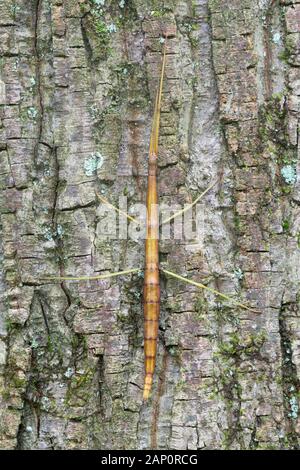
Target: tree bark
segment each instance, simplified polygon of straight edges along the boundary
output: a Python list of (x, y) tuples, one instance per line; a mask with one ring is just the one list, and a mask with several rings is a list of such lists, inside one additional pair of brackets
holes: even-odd
[[(0, 448), (9, 449), (299, 449), (300, 322), (299, 317), (300, 216), (299, 169), (299, 72), (300, 2), (288, 0), (166, 0), (2, 0), (0, 8), (0, 159), (1, 218), (0, 333)], [(182, 205), (195, 199), (215, 178), (218, 182), (202, 201), (203, 238), (199, 243), (173, 239), (160, 241), (161, 264), (168, 270), (198, 281), (257, 308), (260, 314), (238, 308), (206, 291), (161, 275), (161, 313), (157, 363), (151, 400), (143, 404), (143, 347), (142, 276), (134, 275), (98, 281), (58, 282), (43, 279), (48, 276), (96, 275), (144, 266), (144, 241), (117, 237), (105, 241), (101, 235), (103, 215), (95, 190), (118, 207), (120, 195), (128, 198), (128, 205), (145, 204), (148, 150), (152, 115), (160, 67), (162, 34), (167, 27), (177, 34), (168, 41), (168, 54), (162, 106), (159, 159), (159, 194), (161, 203)]]

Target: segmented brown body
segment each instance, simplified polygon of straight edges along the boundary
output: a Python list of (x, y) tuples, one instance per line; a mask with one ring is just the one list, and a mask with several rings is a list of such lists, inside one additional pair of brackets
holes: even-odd
[(159, 88), (157, 92), (153, 122), (150, 142), (148, 172), (147, 203), (147, 210), (145, 252), (144, 304), (144, 343), (145, 365), (145, 377), (143, 398), (148, 400), (151, 390), (156, 360), (158, 330), (160, 307), (159, 263), (159, 241), (158, 243), (159, 231), (158, 194), (157, 185), (157, 167), (159, 130), (161, 99), (166, 56), (166, 44), (164, 49), (162, 65)]

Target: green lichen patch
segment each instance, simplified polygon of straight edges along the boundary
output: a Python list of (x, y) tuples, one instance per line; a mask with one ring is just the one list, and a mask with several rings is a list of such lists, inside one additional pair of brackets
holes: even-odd
[[(65, 233), (65, 229), (61, 224), (57, 224), (57, 226), (53, 227), (49, 225), (42, 225), (40, 229), (40, 238), (49, 242), (53, 241), (54, 242), (58, 240), (63, 238), (63, 236)], [(54, 245), (53, 248), (55, 247)]]
[(221, 302), (217, 302), (216, 307), (214, 310), (215, 318), (218, 324), (223, 324), (228, 323), (234, 325), (238, 325), (239, 323), (239, 319), (237, 316), (235, 311), (233, 311), (232, 307), (226, 305), (225, 303)]
[(96, 372), (94, 368), (87, 366), (87, 367), (73, 372), (69, 379), (68, 390), (66, 396), (66, 401), (67, 405), (71, 407), (84, 406), (87, 404), (93, 395), (93, 383)]
[(267, 104), (261, 107), (260, 112), (260, 135), (263, 146), (267, 149), (269, 154), (278, 164), (278, 175), (282, 184), (287, 185), (283, 187), (283, 193), (288, 193), (291, 189), (287, 186), (292, 186), (297, 180), (296, 166), (297, 160), (297, 150), (295, 146), (290, 143), (288, 131), (288, 119), (285, 95), (284, 93), (272, 95)]
[(236, 268), (234, 271), (234, 276), (240, 281), (244, 278), (244, 274), (242, 270), (240, 269), (242, 268)]
[(114, 106), (117, 106), (121, 104), (122, 100), (126, 100), (130, 106), (145, 108), (147, 107), (150, 99), (147, 89), (146, 77), (145, 76), (144, 71), (139, 64), (128, 62), (121, 62), (112, 69), (112, 76), (113, 86), (109, 92), (109, 95)]
[[(94, 56), (98, 56), (100, 60), (104, 60), (113, 53), (113, 49), (110, 44), (113, 35), (121, 29), (126, 28), (132, 29), (134, 27), (134, 23), (138, 18), (134, 2), (130, 0), (114, 0), (110, 1), (98, 0), (90, 0), (90, 9), (86, 24), (86, 34), (95, 41), (92, 48)], [(95, 47), (98, 43), (99, 48)]]
[(86, 176), (94, 176), (97, 171), (97, 170), (101, 168), (104, 162), (104, 157), (99, 153), (101, 152), (95, 152), (85, 159), (84, 164), (84, 169)]
[(91, 3), (97, 7), (103, 7), (105, 4), (106, 0), (91, 0)]
[(170, 8), (166, 7), (161, 7), (156, 9), (150, 11), (150, 13), (151, 17), (156, 18), (161, 18), (163, 17), (171, 11), (173, 11)]
[(106, 47), (109, 43), (110, 39), (108, 26), (104, 21), (100, 19), (96, 19), (94, 25), (100, 41), (103, 46)]
[(53, 332), (55, 333), (48, 334), (47, 340), (46, 349), (47, 352), (49, 357), (53, 357), (57, 358), (60, 362), (63, 362), (64, 356), (64, 351), (66, 344), (66, 340), (61, 332)]
[(35, 120), (37, 118), (38, 114), (38, 113), (37, 109), (33, 107), (29, 107), (27, 111), (27, 114), (30, 119)]
[(287, 35), (283, 41), (284, 43), (284, 47), (278, 55), (278, 59), (287, 64), (292, 64), (295, 52), (294, 51), (294, 45), (292, 41), (289, 37)]
[[(299, 415), (299, 408), (298, 397), (294, 394), (292, 394), (289, 399), (290, 412), (289, 412), (288, 416), (292, 419), (297, 420)], [(290, 392), (293, 393), (295, 392), (295, 387), (291, 386), (293, 387), (290, 387)]]
[(286, 436), (286, 444), (287, 448), (298, 448), (298, 435), (296, 426), (296, 422), (299, 416), (300, 383), (297, 374), (297, 370), (294, 361), (293, 343), (291, 341), (289, 329), (286, 323), (286, 317), (289, 313), (289, 306), (283, 305), (280, 312), (279, 319), (280, 336), (281, 340), (282, 361), (282, 365), (281, 369), (282, 373), (282, 385), (284, 400), (285, 415), (289, 423), (288, 428), (288, 432)]
[(200, 294), (197, 298), (195, 304), (195, 312), (198, 320), (202, 320), (206, 318), (207, 317), (208, 309), (208, 303), (203, 294)]
[(187, 36), (189, 39), (192, 48), (197, 48), (199, 43), (199, 35), (198, 37), (199, 29), (199, 24), (197, 20), (198, 19), (186, 18), (180, 23), (179, 27), (183, 34)]
[(272, 37), (272, 39), (273, 43), (278, 45), (280, 44), (282, 39), (281, 37), (281, 33), (279, 31), (275, 31)]
[(285, 165), (285, 166), (281, 168), (281, 175), (284, 180), (286, 184), (290, 185), (294, 185), (295, 184), (297, 180), (297, 176), (296, 167), (295, 165), (289, 164), (290, 165)]
[(12, 3), (10, 6), (10, 10), (12, 17), (13, 20), (15, 21), (17, 19), (18, 15), (21, 11), (21, 7), (16, 3)]
[(283, 220), (282, 224), (282, 228), (284, 232), (289, 232), (290, 228), (290, 220), (288, 219), (284, 219), (286, 220)]
[(280, 145), (285, 149), (287, 140), (286, 138), (287, 118), (287, 112), (285, 104), (285, 96), (283, 92), (279, 94), (275, 94), (270, 97), (267, 103), (260, 108), (260, 135), (264, 143), (265, 142), (270, 141), (276, 145)]
[(241, 354), (248, 355), (258, 354), (266, 339), (266, 334), (263, 330), (261, 332), (243, 337), (236, 333), (232, 333), (227, 341), (221, 342), (219, 345), (219, 350), (218, 354), (222, 356), (229, 357), (240, 356)]

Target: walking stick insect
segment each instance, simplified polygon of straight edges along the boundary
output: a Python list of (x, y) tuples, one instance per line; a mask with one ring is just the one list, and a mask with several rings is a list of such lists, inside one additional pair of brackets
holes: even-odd
[[(196, 281), (191, 280), (165, 269), (162, 269), (159, 265), (159, 241), (158, 237), (159, 231), (158, 196), (157, 182), (158, 150), (160, 119), (160, 113), (162, 96), (164, 75), (166, 63), (166, 46), (168, 35), (165, 35), (160, 78), (156, 96), (149, 150), (147, 195), (146, 204), (147, 209), (146, 216), (145, 261), (143, 298), (144, 316), (144, 360), (145, 373), (143, 395), (143, 399), (147, 400), (150, 396), (155, 368), (160, 308), (160, 271), (177, 279), (193, 285), (201, 289), (205, 289), (222, 298), (232, 302), (236, 306), (258, 313), (255, 309), (239, 302), (227, 295)], [(135, 273), (142, 270), (136, 268), (108, 274), (93, 276), (71, 277), (48, 277), (43, 279), (64, 281), (73, 280), (97, 280)], [(194, 206), (216, 183), (216, 180), (201, 194), (190, 204), (167, 219), (161, 223), (169, 222)], [(101, 202), (111, 207), (116, 211), (124, 215), (132, 222), (137, 221), (132, 217), (111, 204), (96, 191), (97, 196)]]

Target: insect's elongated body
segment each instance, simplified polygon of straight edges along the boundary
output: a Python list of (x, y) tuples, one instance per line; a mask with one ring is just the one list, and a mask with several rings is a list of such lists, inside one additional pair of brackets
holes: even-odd
[(160, 307), (159, 259), (159, 222), (158, 201), (157, 178), (158, 142), (159, 133), (160, 113), (162, 89), (166, 56), (166, 45), (164, 49), (162, 66), (160, 80), (160, 84), (157, 92), (153, 122), (150, 143), (148, 169), (147, 204), (146, 236), (145, 247), (145, 266), (144, 289), (144, 344), (145, 366), (145, 376), (143, 397), (146, 401), (149, 397), (152, 385), (156, 359), (157, 342)]
[(144, 399), (148, 399), (152, 384), (155, 366), (160, 306), (159, 264), (159, 250), (157, 234), (158, 230), (158, 198), (157, 193), (156, 170), (157, 164), (155, 155), (151, 155), (149, 159), (148, 191), (147, 196), (147, 206), (148, 210), (147, 219), (147, 227), (145, 249), (145, 266), (144, 289), (144, 342), (145, 368)]
[[(158, 148), (161, 101), (166, 58), (166, 44), (165, 42), (159, 86), (157, 91), (150, 143), (148, 169), (147, 202), (146, 236), (145, 247), (145, 266), (144, 289), (144, 343), (145, 365), (145, 377), (143, 395), (144, 400), (148, 399), (150, 395), (152, 386), (156, 360), (157, 343), (160, 308), (160, 292), (159, 243), (159, 222), (157, 176), (158, 158)], [(230, 302), (241, 308), (249, 310), (256, 313), (261, 313), (251, 307), (237, 301), (231, 297), (201, 283), (191, 280), (165, 269), (160, 269), (163, 273), (182, 281), (208, 291)], [(105, 279), (133, 273), (140, 271), (139, 267), (116, 272), (91, 276), (81, 276), (77, 277), (69, 276), (54, 276), (42, 278), (44, 279), (61, 281), (68, 280), (88, 280)], [(181, 215), (192, 207), (215, 185), (217, 181), (214, 182), (188, 206), (162, 222), (165, 223)], [(96, 192), (96, 196), (104, 203), (107, 204), (118, 212), (127, 217), (132, 222), (138, 223), (134, 218), (117, 208)]]

